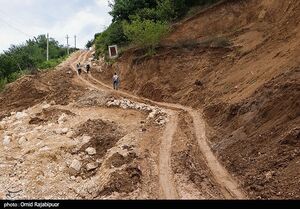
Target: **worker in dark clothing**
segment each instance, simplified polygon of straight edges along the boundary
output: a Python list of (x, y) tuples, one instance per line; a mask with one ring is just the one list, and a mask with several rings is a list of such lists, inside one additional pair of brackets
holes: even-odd
[(89, 63), (88, 65), (87, 63), (86, 68), (88, 75), (90, 72), (90, 68), (91, 68)]
[(81, 63), (77, 64), (77, 70), (79, 75), (81, 75), (82, 69), (81, 68), (81, 64), (79, 64)]

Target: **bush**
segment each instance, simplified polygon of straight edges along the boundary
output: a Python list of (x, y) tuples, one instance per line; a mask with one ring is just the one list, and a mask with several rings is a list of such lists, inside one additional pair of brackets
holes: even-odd
[(97, 35), (95, 42), (96, 50), (96, 55), (97, 57), (100, 55), (104, 56), (107, 55), (108, 50), (108, 46), (116, 44), (122, 45), (126, 44), (128, 40), (124, 33), (122, 25), (122, 23), (118, 22), (114, 22), (116, 23), (113, 23), (103, 32)]
[(56, 67), (58, 65), (63, 62), (66, 58), (66, 56), (64, 56), (64, 57), (56, 59), (52, 59), (48, 61), (45, 61), (37, 66), (39, 67), (37, 68), (42, 69), (48, 69)]
[(5, 86), (7, 83), (7, 79), (5, 78), (1, 78), (0, 81), (0, 92), (4, 90)]
[(155, 22), (151, 20), (145, 20), (137, 19), (132, 21), (132, 23), (124, 22), (123, 24), (124, 32), (128, 39), (133, 43), (139, 46), (144, 47), (148, 49), (148, 52), (153, 53), (155, 48), (159, 43), (162, 37), (166, 35), (169, 31), (169, 27), (167, 23), (159, 21)]

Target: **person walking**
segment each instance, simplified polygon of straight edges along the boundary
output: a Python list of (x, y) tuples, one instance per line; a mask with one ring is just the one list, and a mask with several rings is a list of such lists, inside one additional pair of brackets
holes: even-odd
[(77, 70), (79, 75), (81, 75), (82, 69), (81, 68), (81, 64), (79, 64), (81, 63), (77, 64)]
[(90, 64), (87, 64), (86, 66), (86, 70), (89, 75), (90, 69)]
[(120, 79), (118, 75), (117, 74), (116, 72), (113, 77), (113, 86), (114, 90), (118, 90), (119, 89)]

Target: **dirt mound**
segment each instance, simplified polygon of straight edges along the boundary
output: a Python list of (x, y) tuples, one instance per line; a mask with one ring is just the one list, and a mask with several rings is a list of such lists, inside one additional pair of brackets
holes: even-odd
[(124, 156), (118, 153), (116, 153), (111, 157), (109, 158), (107, 162), (107, 166), (110, 167), (112, 166), (118, 168), (126, 164), (129, 164), (133, 162), (133, 160), (137, 158), (137, 155), (136, 154), (131, 152), (131, 153), (127, 154), (129, 155), (124, 157)]
[(141, 179), (142, 173), (139, 168), (135, 167), (128, 167), (126, 169), (112, 173), (109, 181), (107, 185), (100, 191), (99, 192), (98, 196), (106, 196), (110, 195), (115, 192), (122, 193), (130, 193), (136, 190), (141, 182)]
[(101, 120), (89, 120), (76, 129), (75, 137), (82, 136), (86, 135), (91, 137), (91, 140), (87, 143), (83, 145), (79, 151), (84, 153), (87, 148), (92, 147), (96, 149), (96, 153), (94, 157), (94, 158), (99, 159), (101, 159), (107, 152), (110, 148), (114, 147), (117, 142), (124, 136), (123, 132), (120, 129), (114, 122), (109, 122)]
[(30, 76), (26, 76), (20, 79), (13, 83), (9, 84), (5, 90), (0, 95), (0, 116), (4, 115), (13, 111), (20, 111), (26, 109), (39, 103), (45, 101), (49, 102), (54, 101), (58, 104), (65, 105), (72, 101), (82, 94), (83, 88), (74, 84), (73, 84), (72, 80), (76, 74), (70, 69), (65, 68), (45, 72)]
[(41, 124), (49, 122), (53, 122), (56, 123), (60, 117), (64, 114), (70, 116), (75, 116), (75, 114), (67, 110), (64, 110), (53, 107), (47, 109), (43, 109), (41, 113), (36, 114), (36, 117), (30, 119), (29, 124), (36, 124), (34, 125)]

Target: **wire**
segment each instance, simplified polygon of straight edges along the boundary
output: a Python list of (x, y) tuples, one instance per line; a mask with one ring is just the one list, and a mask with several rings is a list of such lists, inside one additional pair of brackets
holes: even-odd
[(14, 26), (10, 23), (4, 19), (0, 17), (0, 20), (8, 26), (13, 29), (29, 37), (33, 37), (32, 36), (18, 28)]

